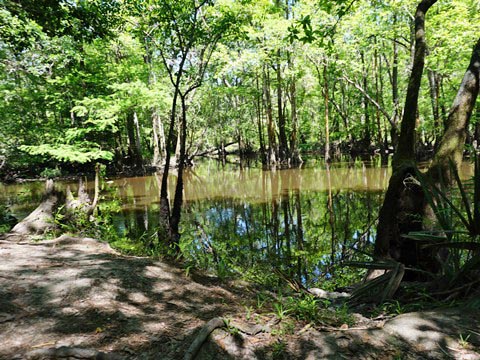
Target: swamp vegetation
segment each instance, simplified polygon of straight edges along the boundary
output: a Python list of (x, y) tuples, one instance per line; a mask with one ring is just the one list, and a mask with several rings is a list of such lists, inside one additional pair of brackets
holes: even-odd
[[(376, 329), (382, 319), (403, 312), (462, 304), (478, 316), (480, 256), (480, 163), (478, 149), (480, 130), (480, 107), (477, 99), (480, 85), (480, 8), (477, 0), (353, 1), (280, 0), (96, 1), (2, 0), (0, 4), (0, 172), (5, 185), (1, 185), (0, 228), (5, 252), (16, 258), (8, 272), (27, 267), (22, 253), (11, 244), (28, 247), (56, 277), (55, 265), (48, 257), (60, 243), (64, 266), (70, 262), (73, 270), (88, 265), (95, 248), (113, 267), (106, 310), (127, 305), (112, 293), (150, 298), (162, 305), (163, 293), (143, 286), (141, 278), (117, 272), (123, 262), (91, 238), (102, 240), (131, 260), (134, 268), (176, 278), (179, 273), (165, 269), (171, 264), (194, 281), (179, 281), (186, 288), (176, 289), (166, 306), (178, 295), (182, 308), (188, 308), (188, 287), (202, 299), (209, 283), (228, 285), (230, 301), (243, 304), (245, 320), (257, 322), (254, 328), (238, 322), (238, 308), (232, 325), (217, 292), (210, 318), (193, 319), (205, 323), (192, 339), (189, 330), (189, 345), (181, 355), (193, 360), (212, 331), (222, 327), (231, 335), (253, 336), (268, 332), (267, 350), (256, 348), (254, 342), (239, 348), (217, 339), (216, 345), (239, 358), (291, 356), (301, 358), (307, 352), (294, 350), (294, 338), (314, 327), (316, 331), (345, 331), (361, 323), (359, 330)], [(62, 351), (78, 357), (79, 349), (56, 347), (37, 356), (57, 356)], [(180, 356), (170, 333), (164, 350), (172, 359)], [(144, 356), (155, 356), (149, 330), (138, 337), (149, 344)], [(480, 344), (475, 328), (459, 334), (466, 348), (466, 334)], [(125, 312), (131, 321), (146, 321), (146, 317), (134, 318), (138, 309)], [(208, 307), (208, 300), (191, 299), (194, 307)], [(87, 311), (73, 301), (69, 311), (80, 313)], [(8, 297), (15, 297), (15, 284), (6, 283)], [(91, 268), (96, 277), (84, 281), (97, 285), (99, 273)], [(78, 262), (68, 258), (67, 252), (80, 254)], [(156, 286), (171, 289), (161, 277)], [(65, 279), (74, 289), (78, 284), (71, 278)], [(434, 351), (444, 351), (445, 346), (436, 343)], [(37, 252), (31, 240), (41, 240)], [(382, 356), (366, 351), (365, 358)], [(37, 281), (28, 274), (29, 285)], [(195, 312), (185, 311), (185, 320)]]

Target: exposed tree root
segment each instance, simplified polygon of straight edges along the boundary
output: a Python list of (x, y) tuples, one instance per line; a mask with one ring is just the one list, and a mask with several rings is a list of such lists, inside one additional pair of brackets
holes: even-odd
[[(226, 326), (227, 322), (225, 319), (218, 317), (212, 319), (204, 325), (192, 343), (187, 351), (184, 356), (184, 360), (193, 360), (195, 359), (203, 344), (211, 333), (216, 329)], [(244, 324), (237, 322), (229, 323), (228, 328), (234, 328), (243, 333), (247, 335), (254, 336), (260, 333), (269, 333), (272, 331), (271, 327), (279, 323), (281, 321), (275, 317), (264, 325), (258, 324), (254, 325), (248, 324)]]
[(184, 360), (193, 360), (196, 356), (201, 347), (212, 331), (216, 330), (215, 329), (223, 327), (225, 324), (224, 318), (216, 317), (206, 323), (202, 328), (192, 343), (187, 351), (184, 356)]

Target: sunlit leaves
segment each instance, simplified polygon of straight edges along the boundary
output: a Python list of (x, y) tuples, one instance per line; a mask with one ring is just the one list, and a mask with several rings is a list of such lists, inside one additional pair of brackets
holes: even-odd
[(97, 160), (113, 160), (113, 154), (111, 151), (101, 150), (95, 143), (85, 142), (81, 144), (71, 145), (67, 144), (51, 145), (45, 144), (37, 146), (25, 146), (27, 145), (20, 146), (20, 149), (27, 152), (32, 155), (38, 155), (55, 159), (64, 162), (70, 162), (85, 163)]

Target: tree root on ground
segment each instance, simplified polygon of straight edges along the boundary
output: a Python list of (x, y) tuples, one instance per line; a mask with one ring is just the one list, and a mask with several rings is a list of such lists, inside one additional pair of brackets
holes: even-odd
[(223, 318), (215, 317), (206, 323), (202, 328), (188, 349), (184, 356), (184, 360), (193, 360), (196, 356), (201, 347), (212, 331), (218, 328), (225, 326), (225, 322)]
[(254, 325), (246, 324), (242, 324), (238, 322), (232, 322), (220, 317), (215, 317), (206, 323), (199, 332), (187, 351), (184, 356), (184, 360), (193, 360), (195, 359), (203, 344), (211, 333), (216, 329), (224, 327), (233, 328), (247, 335), (254, 336), (260, 333), (271, 333), (271, 327), (279, 323), (281, 321), (275, 317), (266, 324), (264, 325), (258, 324)]

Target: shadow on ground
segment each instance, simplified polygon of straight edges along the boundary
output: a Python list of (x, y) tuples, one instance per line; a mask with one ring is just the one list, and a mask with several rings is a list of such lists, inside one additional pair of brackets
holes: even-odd
[[(0, 240), (0, 359), (14, 359), (35, 358), (35, 351), (61, 347), (91, 349), (129, 359), (181, 359), (198, 332), (207, 321), (218, 316), (239, 321), (245, 321), (243, 302), (249, 295), (227, 290), (211, 279), (199, 277), (194, 281), (173, 265), (149, 259), (119, 256), (106, 245), (93, 240), (64, 237), (58, 240), (37, 243)], [(292, 331), (284, 331), (281, 322), (267, 332), (251, 335), (222, 328), (215, 330), (198, 355), (198, 359), (450, 359), (480, 359), (476, 351), (480, 346), (480, 318), (478, 310), (451, 309), (400, 315), (377, 329), (348, 329), (326, 332), (300, 324)]]

